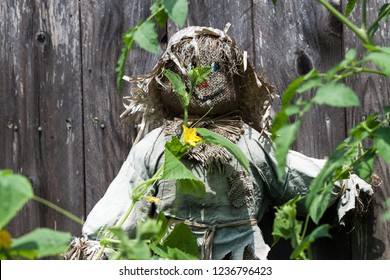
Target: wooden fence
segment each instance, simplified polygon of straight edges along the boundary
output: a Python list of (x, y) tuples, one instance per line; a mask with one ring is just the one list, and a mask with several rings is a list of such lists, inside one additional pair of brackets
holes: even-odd
[[(33, 184), (35, 194), (51, 201), (81, 217), (85, 218), (115, 176), (131, 148), (135, 126), (121, 123), (119, 116), (123, 109), (120, 97), (116, 94), (114, 69), (122, 43), (122, 36), (125, 31), (150, 15), (151, 0), (94, 0), (86, 1), (64, 0), (6, 0), (0, 2), (0, 168), (6, 168), (28, 176)], [(248, 52), (250, 60), (269, 82), (275, 85), (279, 96), (292, 80), (314, 68), (324, 71), (342, 59), (347, 49), (356, 48), (360, 54), (363, 48), (356, 38), (314, 0), (281, 1), (274, 7), (271, 0), (219, 0), (191, 0), (186, 25), (210, 26), (222, 29), (228, 21), (232, 24), (229, 33), (241, 48)], [(348, 110), (316, 106), (305, 118), (294, 149), (307, 155), (321, 158), (327, 156), (346, 136), (348, 130), (371, 113), (380, 110), (389, 99), (390, 84), (388, 79), (370, 75), (361, 75), (347, 80), (347, 84), (360, 94), (362, 106)], [(320, 259), (390, 259), (390, 223), (380, 220), (385, 209), (384, 202), (390, 195), (390, 168), (382, 161), (376, 161), (376, 172), (383, 180), (383, 184), (375, 190), (372, 206), (353, 231), (333, 229), (334, 238), (315, 243), (314, 257)], [(60, 214), (31, 201), (10, 225), (12, 236), (18, 236), (40, 226), (67, 231), (79, 236), (82, 227)], [(147, 73), (158, 57), (136, 48), (130, 54), (126, 75)], [(169, 37), (179, 28), (170, 22), (165, 30), (159, 30), (160, 48), (164, 48)], [(275, 247), (270, 258), (288, 258), (288, 245), (282, 243)], [(384, 0), (369, 1), (368, 19), (374, 19)], [(264, 222), (266, 240), (271, 243), (272, 208)], [(376, 40), (382, 44), (390, 45), (390, 30), (379, 30)], [(347, 1), (333, 1), (334, 6), (343, 10)], [(359, 21), (359, 14), (355, 11), (351, 16), (353, 21)], [(274, 103), (276, 109), (280, 108), (280, 97)]]

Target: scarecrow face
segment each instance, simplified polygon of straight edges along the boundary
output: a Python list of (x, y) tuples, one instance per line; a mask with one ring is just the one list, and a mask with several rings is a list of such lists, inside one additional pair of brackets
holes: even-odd
[[(213, 71), (208, 76), (208, 80), (195, 88), (189, 107), (189, 114), (195, 116), (199, 117), (205, 114), (212, 108), (210, 115), (221, 115), (232, 111), (239, 108), (236, 93), (231, 65), (229, 59), (235, 59), (229, 55), (231, 46), (228, 44), (210, 36), (203, 36), (196, 40), (197, 47), (194, 47), (194, 41), (191, 39), (184, 40), (176, 46), (173, 51), (179, 60), (181, 65), (188, 69), (199, 66), (209, 66), (213, 65)], [(172, 92), (172, 88), (169, 84), (164, 83), (168, 85), (167, 90), (163, 90), (162, 95), (162, 101), (171, 113), (179, 115), (183, 112), (177, 94)], [(170, 62), (165, 67), (179, 74), (186, 83), (189, 89), (189, 78), (184, 76), (174, 63)]]

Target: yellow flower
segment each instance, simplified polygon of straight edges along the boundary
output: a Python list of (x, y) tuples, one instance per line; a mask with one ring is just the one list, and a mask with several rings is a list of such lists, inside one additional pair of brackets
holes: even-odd
[(158, 203), (162, 201), (163, 200), (161, 200), (156, 197), (152, 196), (149, 196), (144, 198), (149, 202), (154, 203)]
[(8, 231), (4, 230), (1, 230), (0, 233), (0, 249), (4, 248), (4, 249), (8, 250), (10, 249), (11, 241), (11, 237)]
[(202, 138), (196, 135), (196, 128), (189, 128), (184, 125), (183, 124), (184, 134), (184, 139), (185, 143), (187, 143), (192, 146), (196, 146), (196, 143), (203, 140)]

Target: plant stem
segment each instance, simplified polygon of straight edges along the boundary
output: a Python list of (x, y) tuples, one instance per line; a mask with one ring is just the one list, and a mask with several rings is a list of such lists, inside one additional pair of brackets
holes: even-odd
[(309, 213), (306, 217), (304, 227), (301, 238), (303, 240), (306, 234), (309, 221), (310, 217)]
[(366, 0), (362, 0), (362, 30), (366, 31), (367, 29), (367, 5)]
[(49, 201), (34, 195), (32, 198), (32, 199), (45, 205), (53, 209), (67, 217), (76, 222), (82, 225), (84, 224), (84, 221), (78, 217), (60, 207)]
[(353, 32), (366, 44), (370, 44), (371, 42), (370, 38), (368, 36), (366, 31), (364, 30), (359, 28), (350, 21), (335, 8), (326, 0), (315, 0), (318, 2), (334, 15), (337, 18), (343, 23)]
[(187, 106), (182, 109), (184, 109), (184, 113), (183, 124), (186, 126), (188, 126), (188, 106)]

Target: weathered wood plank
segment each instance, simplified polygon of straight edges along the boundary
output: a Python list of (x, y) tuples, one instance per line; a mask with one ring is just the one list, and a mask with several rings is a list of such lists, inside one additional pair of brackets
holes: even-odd
[[(153, 1), (136, 1), (125, 0), (121, 1), (81, 1), (82, 48), (83, 60), (82, 68), (83, 82), (85, 139), (86, 205), (88, 213), (105, 192), (110, 183), (116, 175), (127, 156), (132, 143), (132, 139), (134, 135), (134, 124), (122, 124), (118, 116), (123, 112), (122, 97), (117, 94), (115, 84), (116, 80), (115, 67), (122, 45), (122, 37), (126, 30), (133, 27), (143, 19), (147, 18), (150, 14), (149, 7)], [(136, 47), (129, 53), (126, 75), (142, 74), (148, 72), (157, 60), (156, 56)]]
[[(37, 130), (39, 122), (39, 112), (38, 107), (39, 93), (33, 89), (35, 81), (33, 77), (34, 67), (33, 39), (34, 35), (32, 30), (34, 6), (32, 2), (16, 1), (11, 5), (6, 1), (1, 1), (0, 6), (0, 54), (0, 147), (0, 169), (6, 168), (28, 176), (33, 183), (35, 192), (39, 192), (41, 188), (41, 179), (39, 169), (39, 150), (34, 147), (39, 147), (39, 134)], [(29, 202), (8, 226), (12, 236), (17, 236), (30, 231), (43, 223), (43, 217), (41, 209), (36, 203)]]
[[(281, 97), (288, 84), (299, 76), (308, 72), (314, 68), (320, 71), (326, 71), (334, 64), (342, 59), (341, 25), (328, 12), (312, 0), (294, 1), (278, 1), (275, 7), (270, 0), (254, 0), (254, 19), (253, 17), (256, 66), (259, 71), (263, 71), (266, 80), (275, 85), (277, 94)], [(312, 157), (323, 158), (329, 155), (337, 145), (345, 136), (345, 115), (342, 109), (315, 106), (303, 119), (300, 131), (293, 149)], [(319, 242), (313, 250), (314, 257), (322, 259), (335, 258), (349, 258), (348, 239), (345, 235), (335, 232), (333, 241), (326, 240)], [(275, 247), (272, 258), (288, 258), (290, 250), (289, 245), (281, 243), (280, 247)], [(276, 98), (274, 105), (275, 111), (279, 110), (281, 106), (280, 98)]]
[[(390, 167), (381, 159), (376, 162), (374, 171), (382, 178), (383, 182), (379, 188), (376, 188), (371, 207), (352, 233), (352, 257), (355, 259), (390, 259), (390, 222), (385, 222), (380, 219), (385, 210), (385, 200), (390, 197)], [(347, 84), (357, 92), (361, 101), (361, 106), (347, 110), (347, 128), (350, 129), (369, 115), (376, 112), (383, 112), (383, 106), (389, 104), (390, 92), (390, 79), (374, 75), (362, 74), (347, 79)], [(344, 34), (344, 45), (345, 51), (353, 48), (358, 50), (358, 56), (362, 56), (363, 50), (361, 42), (349, 30), (345, 29)], [(385, 46), (390, 46), (390, 29), (382, 22), (380, 29), (376, 32), (375, 41), (378, 45)], [(372, 23), (377, 17), (380, 7), (389, 1), (379, 0), (377, 1), (367, 1), (368, 8), (367, 18), (368, 24)], [(351, 16), (352, 21), (359, 26), (361, 22), (361, 7), (359, 2)]]
[[(84, 179), (83, 158), (82, 111), (79, 46), (78, 3), (73, 1), (28, 3), (14, 0), (11, 4), (2, 2), (2, 17), (6, 18), (6, 45), (2, 54), (6, 61), (2, 82), (5, 86), (1, 86), (4, 108), (9, 115), (2, 119), (2, 125), (9, 121), (14, 123), (14, 130), (8, 128), (5, 146), (14, 145), (8, 149), (13, 152), (12, 156), (7, 152), (4, 167), (10, 167), (30, 177), (34, 185), (35, 194), (73, 212), (80, 217), (84, 216), (83, 183)], [(23, 233), (32, 226), (44, 226), (74, 233), (79, 232), (80, 226), (57, 212), (42, 206), (35, 206), (27, 209), (28, 213), (23, 213), (23, 219), (17, 221), (13, 230), (19, 234)]]

